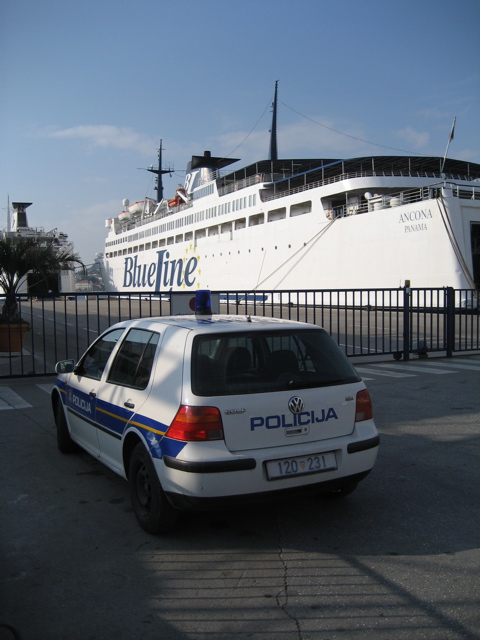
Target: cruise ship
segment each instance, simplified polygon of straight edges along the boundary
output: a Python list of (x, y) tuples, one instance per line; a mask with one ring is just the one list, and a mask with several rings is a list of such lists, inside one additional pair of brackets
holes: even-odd
[(107, 233), (104, 254), (100, 256), (106, 290), (121, 292), (192, 292), (198, 289), (226, 292), (280, 292), (285, 291), (414, 288), (451, 288), (475, 291), (480, 285), (480, 164), (448, 158), (413, 155), (307, 159), (278, 159), (276, 140), (276, 114), (277, 92), (276, 87), (269, 158), (232, 171), (226, 168), (239, 160), (214, 156), (209, 151), (193, 156), (188, 164), (185, 181), (168, 200), (163, 197), (161, 147), (157, 165), (148, 169), (157, 175), (157, 198), (130, 203), (126, 199), (121, 213), (106, 220)]
[[(28, 220), (27, 209), (33, 203), (21, 202), (11, 202), (13, 212), (11, 216), (10, 203), (8, 199), (7, 212), (7, 225), (5, 230), (0, 231), (0, 238), (19, 238), (31, 240), (41, 247), (51, 245), (55, 248), (55, 252), (67, 252), (74, 255), (74, 244), (68, 238), (67, 234), (55, 228), (47, 231), (42, 227), (30, 227)], [(19, 292), (32, 294), (45, 293), (49, 290), (55, 293), (75, 291), (75, 273), (73, 264), (65, 264), (58, 274), (52, 274), (48, 281), (37, 282), (35, 276), (28, 274), (21, 284)]]

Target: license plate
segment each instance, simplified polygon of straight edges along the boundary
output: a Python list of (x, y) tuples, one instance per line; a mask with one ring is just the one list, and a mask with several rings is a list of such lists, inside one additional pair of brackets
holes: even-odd
[(334, 452), (326, 452), (328, 453), (314, 454), (306, 456), (283, 459), (272, 461), (266, 463), (267, 476), (269, 480), (302, 475), (317, 473), (324, 471), (337, 469), (336, 457)]

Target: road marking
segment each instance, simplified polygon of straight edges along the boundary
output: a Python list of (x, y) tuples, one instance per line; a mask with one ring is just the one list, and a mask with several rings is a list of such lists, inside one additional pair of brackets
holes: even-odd
[(415, 374), (402, 373), (391, 371), (384, 371), (376, 369), (369, 367), (368, 368), (364, 367), (359, 367), (355, 367), (357, 371), (362, 373), (364, 372), (371, 375), (376, 376), (382, 376), (398, 378), (409, 377), (416, 377)]
[[(452, 368), (458, 369), (469, 370), (480, 371), (480, 364), (476, 365), (459, 363), (455, 362), (448, 362), (447, 367)], [(434, 368), (438, 366), (435, 362), (430, 362), (428, 363), (424, 363), (425, 367), (429, 369), (429, 370)]]
[[(447, 363), (443, 359), (441, 362), (418, 360), (395, 363), (379, 363), (372, 366), (356, 367), (357, 371), (373, 377), (363, 377), (364, 380), (374, 380), (376, 376), (380, 376), (397, 378), (402, 377), (410, 377), (420, 373), (424, 374), (445, 375), (458, 373), (462, 370), (480, 371), (480, 361), (476, 358), (470, 359), (456, 359)], [(406, 371), (417, 372), (410, 374)]]
[(36, 386), (43, 391), (44, 391), (48, 394), (50, 394), (53, 386), (53, 384), (37, 384)]
[(404, 368), (409, 370), (418, 372), (423, 373), (430, 373), (438, 375), (457, 373), (457, 371), (453, 371), (450, 369), (446, 369), (436, 368), (435, 365), (431, 366), (421, 366), (406, 364), (385, 364), (377, 365), (384, 368), (393, 369), (397, 369)]
[(8, 387), (0, 386), (0, 410), (23, 409), (33, 407), (25, 401), (16, 393)]

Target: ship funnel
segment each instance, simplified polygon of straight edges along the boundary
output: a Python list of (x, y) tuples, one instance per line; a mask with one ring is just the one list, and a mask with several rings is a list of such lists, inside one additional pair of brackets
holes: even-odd
[(12, 231), (17, 231), (22, 228), (28, 228), (28, 224), (26, 210), (33, 203), (26, 203), (12, 202), (12, 206), (14, 210), (13, 219), (13, 226)]
[(210, 151), (206, 150), (203, 156), (192, 156), (192, 160), (188, 163), (185, 184), (185, 189), (188, 195), (191, 195), (194, 189), (215, 179), (219, 176), (219, 170), (238, 161), (238, 159), (218, 157), (212, 156)]

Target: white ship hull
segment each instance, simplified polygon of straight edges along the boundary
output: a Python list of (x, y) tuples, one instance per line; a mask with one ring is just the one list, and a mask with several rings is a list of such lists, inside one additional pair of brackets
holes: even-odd
[[(425, 166), (439, 169), (434, 171), (399, 170), (397, 165), (407, 166), (407, 157), (377, 157), (338, 161), (277, 160), (271, 174), (265, 174), (266, 161), (248, 167), (251, 175), (242, 180), (240, 170), (222, 178), (214, 171), (199, 180), (194, 169), (187, 173), (186, 192), (191, 200), (172, 208), (165, 202), (159, 204), (152, 214), (120, 223), (117, 219), (107, 220), (108, 233), (103, 261), (104, 282), (107, 290), (132, 293), (149, 291), (159, 293), (205, 289), (220, 291), (261, 291), (343, 289), (381, 289), (403, 287), (408, 280), (413, 288), (437, 288), (474, 289), (480, 285), (480, 166), (448, 160), (443, 175), (440, 170), (441, 158), (423, 159)], [(313, 168), (297, 174), (287, 166), (310, 162)], [(373, 170), (380, 162), (392, 168), (391, 172)], [(422, 159), (414, 158), (410, 162), (419, 164)], [(280, 162), (285, 172), (280, 175)]]

